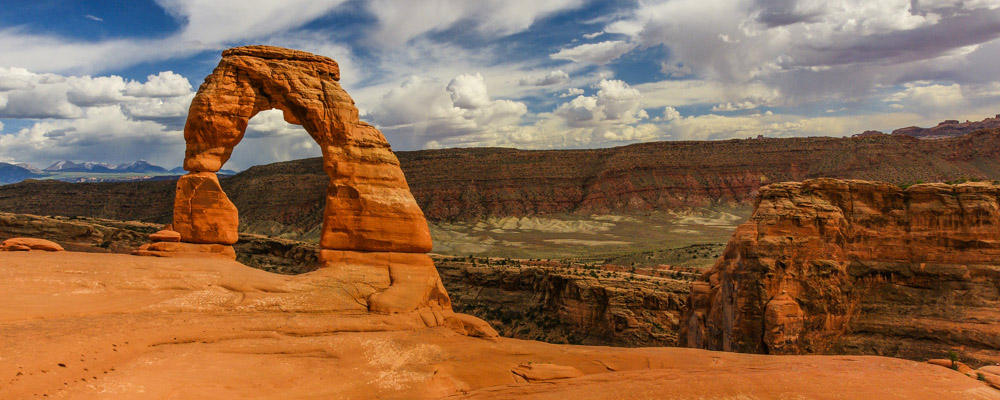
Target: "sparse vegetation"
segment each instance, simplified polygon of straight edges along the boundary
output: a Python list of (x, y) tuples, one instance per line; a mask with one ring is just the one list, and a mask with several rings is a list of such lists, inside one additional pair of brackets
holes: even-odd
[(948, 355), (948, 359), (952, 362), (951, 368), (955, 370), (958, 370), (958, 366), (959, 354), (954, 350), (949, 350), (947, 354)]

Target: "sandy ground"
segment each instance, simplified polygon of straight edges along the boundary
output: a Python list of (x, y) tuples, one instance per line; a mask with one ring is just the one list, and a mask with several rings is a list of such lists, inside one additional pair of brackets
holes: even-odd
[(619, 348), (558, 345), (510, 339), (492, 341), (461, 336), (446, 328), (425, 328), (417, 315), (371, 315), (353, 300), (352, 287), (324, 270), (296, 276), (275, 275), (223, 260), (163, 259), (119, 255), (34, 252), (0, 254), (0, 398), (145, 399), (231, 399), (235, 398), (300, 399), (542, 398), (563, 399), (1000, 399), (1000, 393), (969, 377), (945, 368), (900, 359), (850, 356), (762, 356), (676, 348)]

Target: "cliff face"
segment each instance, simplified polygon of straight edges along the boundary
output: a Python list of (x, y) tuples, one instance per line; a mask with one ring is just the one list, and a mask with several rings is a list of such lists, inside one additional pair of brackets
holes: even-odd
[[(653, 142), (607, 149), (534, 151), (490, 148), (430, 150), (396, 153), (413, 195), (429, 221), (469, 220), (478, 218), (553, 214), (628, 213), (678, 209), (724, 203), (748, 204), (763, 184), (823, 177), (875, 180), (899, 184), (952, 180), (961, 177), (1000, 179), (1000, 128), (948, 139), (920, 140), (904, 135), (875, 135), (870, 137), (757, 139), (696, 142)], [(322, 169), (322, 159), (316, 158), (253, 167), (233, 177), (220, 179), (222, 187), (240, 212), (240, 231), (318, 240), (328, 179)], [(0, 187), (0, 211), (46, 215), (76, 215), (164, 223), (170, 222), (174, 182), (82, 183), (28, 181)]]
[(559, 343), (637, 347), (676, 346), (681, 316), (688, 288), (688, 281), (669, 278), (634, 275), (627, 272), (613, 272), (556, 267), (549, 265), (501, 264), (483, 265), (452, 259), (437, 259), (436, 266), (457, 311), (483, 318), (499, 331), (502, 336)]
[(951, 348), (975, 363), (1000, 362), (1000, 185), (984, 183), (922, 184), (903, 189), (890, 184), (850, 180), (818, 179), (797, 183), (779, 183), (762, 188), (751, 219), (737, 229), (722, 258), (692, 288), (681, 333), (690, 347), (772, 354), (875, 354), (914, 359), (939, 358)]
[(849, 138), (796, 138), (644, 143), (608, 149), (532, 151), (508, 149), (457, 149), (399, 152), (398, 156), (415, 197), (430, 220), (472, 219), (487, 216), (515, 216), (552, 213), (613, 213), (698, 207), (721, 203), (748, 203), (766, 183), (825, 177), (874, 180), (900, 184), (949, 180), (961, 177), (1000, 178), (1000, 133), (999, 129), (955, 138), (925, 141), (902, 135), (883, 135)]

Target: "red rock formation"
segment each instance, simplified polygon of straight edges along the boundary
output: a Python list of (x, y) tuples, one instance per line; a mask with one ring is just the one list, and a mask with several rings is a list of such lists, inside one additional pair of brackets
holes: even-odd
[(778, 183), (762, 188), (752, 219), (737, 229), (723, 256), (691, 291), (684, 333), (690, 346), (746, 352), (789, 354), (812, 353), (858, 353), (888, 355), (913, 359), (940, 358), (949, 348), (960, 348), (967, 359), (980, 363), (1000, 362), (1000, 268), (1000, 185), (986, 183), (922, 184), (903, 189), (890, 184), (851, 180), (818, 179), (801, 182)]
[(51, 241), (43, 239), (18, 237), (5, 240), (0, 244), (0, 251), (29, 251), (33, 250), (46, 251), (64, 251), (63, 247)]
[[(185, 127), (186, 150), (184, 168), (191, 172), (179, 179), (175, 198), (172, 229), (180, 234), (180, 242), (158, 241), (159, 233), (153, 236), (154, 243), (136, 251), (141, 255), (208, 255), (235, 258), (231, 245), (238, 240), (238, 216), (236, 208), (224, 193), (215, 174), (225, 163), (244, 135), (249, 119), (262, 110), (281, 109), (287, 122), (302, 125), (322, 149), (324, 170), (329, 179), (320, 245), (324, 249), (320, 258), (339, 281), (372, 311), (382, 313), (410, 312), (419, 309), (450, 310), (450, 302), (431, 260), (426, 254), (432, 247), (428, 226), (422, 212), (411, 194), (399, 163), (382, 134), (372, 126), (360, 121), (352, 99), (339, 85), (339, 66), (331, 59), (299, 51), (267, 46), (249, 46), (226, 50), (217, 68), (205, 80), (192, 102)], [(441, 325), (448, 320), (432, 316), (425, 319), (429, 326)], [(457, 328), (467, 328), (461, 320), (449, 322)], [(484, 331), (474, 323), (471, 331)]]
[(144, 245), (132, 252), (133, 255), (163, 257), (197, 257), (221, 258), (232, 260), (236, 259), (235, 249), (231, 246), (219, 244), (206, 244), (188, 243), (172, 241), (160, 241)]
[(154, 242), (177, 242), (181, 241), (181, 233), (168, 229), (164, 229), (156, 232), (150, 235), (149, 239)]
[(431, 250), (431, 239), (423, 214), (411, 194), (398, 162), (382, 134), (372, 126), (360, 121), (352, 99), (339, 85), (339, 66), (331, 59), (299, 51), (266, 46), (247, 46), (225, 51), (218, 67), (206, 79), (193, 100), (185, 128), (186, 151), (184, 169), (194, 172), (214, 172), (219, 170), (243, 136), (249, 119), (261, 111), (276, 108), (283, 111), (287, 122), (302, 125), (322, 148), (325, 171), (329, 178), (321, 244), (325, 249), (424, 253)]
[(238, 239), (238, 212), (236, 208), (223, 191), (214, 172), (197, 172), (185, 175), (178, 180), (174, 204), (173, 225), (173, 230), (180, 233), (181, 241), (192, 243), (222, 244), (229, 245), (236, 243)]

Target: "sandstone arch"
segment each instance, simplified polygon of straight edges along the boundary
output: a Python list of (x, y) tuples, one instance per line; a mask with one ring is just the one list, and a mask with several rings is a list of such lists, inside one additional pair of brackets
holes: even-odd
[(238, 212), (220, 187), (215, 173), (221, 168), (243, 136), (249, 119), (261, 111), (280, 108), (287, 122), (301, 125), (322, 148), (325, 172), (329, 177), (321, 240), (321, 257), (327, 269), (373, 311), (389, 313), (413, 311), (419, 308), (450, 309), (450, 302), (431, 260), (426, 254), (432, 245), (426, 219), (410, 192), (398, 161), (384, 137), (377, 129), (359, 120), (358, 111), (349, 95), (339, 85), (339, 67), (333, 59), (299, 51), (267, 46), (248, 46), (224, 50), (220, 63), (200, 87), (191, 104), (184, 132), (186, 146), (184, 169), (190, 172), (178, 181), (175, 201), (173, 229), (180, 234), (180, 243), (154, 243), (146, 252), (169, 251), (233, 256), (231, 245), (237, 241)]

